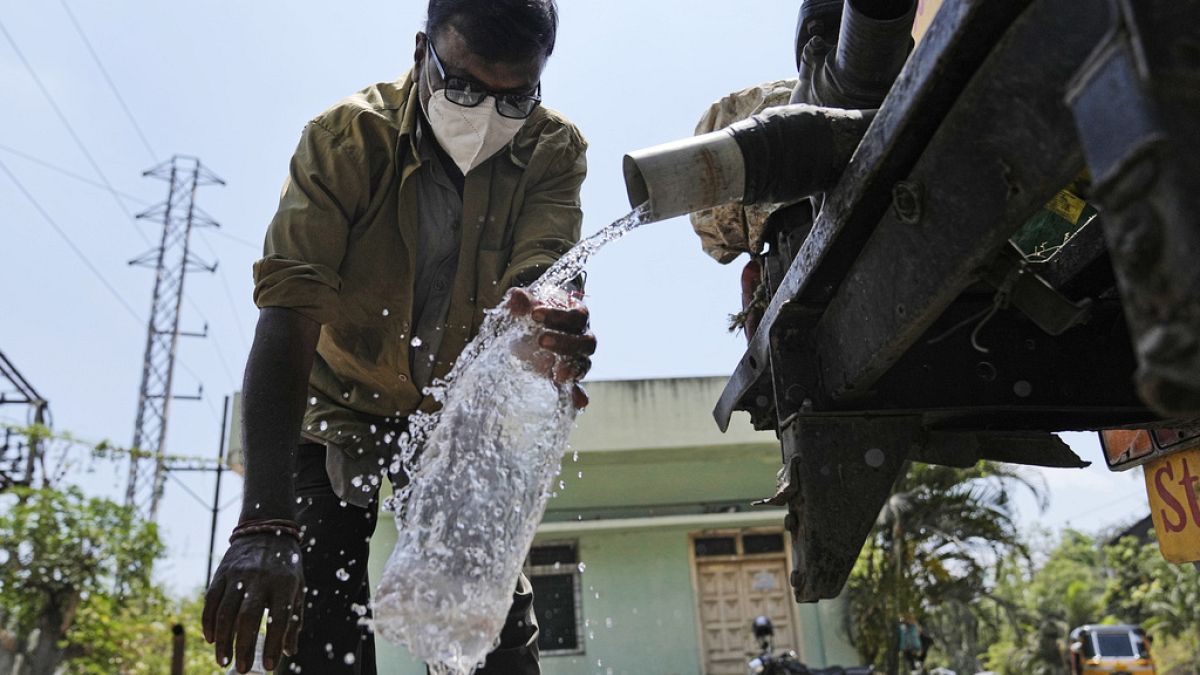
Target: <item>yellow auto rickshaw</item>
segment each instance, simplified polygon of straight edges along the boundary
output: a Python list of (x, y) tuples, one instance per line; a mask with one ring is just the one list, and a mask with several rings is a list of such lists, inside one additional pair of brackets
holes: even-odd
[(1129, 625), (1083, 625), (1070, 632), (1071, 675), (1132, 675), (1136, 674), (1153, 675), (1157, 672), (1150, 650), (1151, 640), (1140, 627)]

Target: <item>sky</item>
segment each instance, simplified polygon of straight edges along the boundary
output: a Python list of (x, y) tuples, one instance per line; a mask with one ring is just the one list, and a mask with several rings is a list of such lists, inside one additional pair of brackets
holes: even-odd
[[(250, 271), (278, 198), (288, 161), (305, 122), (343, 97), (374, 82), (396, 79), (409, 68), (425, 5), (418, 0), (329, 3), (294, 0), (173, 2), (72, 0), (0, 1), (0, 266), (0, 348), (50, 403), (56, 428), (87, 439), (131, 443), (153, 278), (151, 271), (126, 264), (155, 245), (159, 228), (131, 217), (164, 199), (167, 184), (141, 174), (176, 154), (196, 156), (227, 185), (200, 188), (197, 204), (222, 226), (195, 233), (194, 251), (218, 266), (216, 274), (189, 274), (181, 320), (184, 331), (209, 330), (207, 339), (182, 338), (179, 347), (176, 393), (195, 394), (203, 387), (203, 401), (176, 401), (172, 407), (167, 448), (171, 454), (216, 457), (223, 397), (238, 388), (256, 319)], [(690, 135), (704, 108), (728, 92), (794, 74), (795, 0), (715, 3), (690, 0), (562, 0), (559, 43), (543, 78), (544, 102), (572, 119), (589, 139), (589, 178), (583, 188), (585, 235), (628, 212), (620, 161), (626, 152)], [(740, 262), (722, 267), (703, 253), (685, 218), (649, 225), (600, 253), (590, 267), (588, 300), (599, 345), (591, 378), (626, 379), (729, 374), (743, 353), (744, 339), (726, 332), (727, 315), (738, 310)], [(1026, 528), (1070, 525), (1089, 531), (1133, 520), (1147, 512), (1140, 474), (1108, 474), (1092, 434), (1071, 434), (1068, 439), (1084, 458), (1101, 463), (1087, 470), (1045, 472), (1053, 503), (1044, 515), (1023, 499), (1020, 520)], [(160, 518), (170, 550), (158, 573), (176, 589), (197, 588), (204, 582), (213, 478), (206, 474), (177, 474), (168, 482)], [(125, 471), (108, 466), (85, 479), (92, 491), (123, 495)], [(235, 523), (240, 479), (225, 476), (220, 531), (226, 534)], [(23, 422), (15, 409), (5, 408), (0, 420)]]

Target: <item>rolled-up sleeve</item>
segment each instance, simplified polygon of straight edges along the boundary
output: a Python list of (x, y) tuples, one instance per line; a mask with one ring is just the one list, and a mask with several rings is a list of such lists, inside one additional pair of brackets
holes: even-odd
[(558, 130), (567, 137), (554, 144), (554, 156), (550, 158), (540, 180), (532, 186), (527, 195), (515, 224), (512, 253), (501, 283), (504, 288), (526, 285), (533, 282), (579, 240), (582, 221), (580, 190), (587, 172), (586, 157), (586, 143), (574, 129)]
[(292, 159), (277, 211), (267, 231), (263, 258), (254, 264), (254, 301), (259, 308), (280, 307), (294, 310), (322, 325), (337, 318), (341, 278), (338, 271), (345, 255), (350, 227), (368, 200), (368, 170), (356, 149), (315, 119), (307, 125)]

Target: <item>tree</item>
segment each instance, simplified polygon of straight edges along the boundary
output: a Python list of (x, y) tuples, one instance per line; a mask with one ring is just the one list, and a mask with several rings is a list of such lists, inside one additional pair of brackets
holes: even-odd
[(1067, 530), (1041, 567), (1027, 574), (1016, 569), (1005, 574), (996, 590), (1011, 605), (1010, 619), (989, 652), (989, 668), (1005, 675), (1062, 675), (1068, 672), (1068, 636), (1071, 629), (1089, 623), (1122, 623), (1142, 626), (1153, 636), (1158, 672), (1171, 675), (1200, 675), (1200, 576), (1193, 567), (1167, 564), (1154, 543), (1144, 544), (1131, 536), (1102, 547), (1086, 534)]
[(988, 668), (1006, 675), (1063, 675), (1068, 672), (1068, 636), (1072, 628), (1088, 623), (1099, 623), (1104, 619), (1102, 599), (1106, 588), (1104, 552), (1090, 536), (1067, 529), (1040, 569), (1032, 570), (1013, 566), (1006, 569), (996, 592), (1007, 607), (1007, 622), (1000, 627), (1000, 633), (988, 652)]
[(989, 595), (997, 562), (1026, 553), (1014, 521), (1013, 492), (1025, 487), (1041, 500), (1043, 486), (1017, 467), (981, 462), (967, 470), (918, 463), (911, 466), (884, 507), (849, 580), (851, 639), (865, 661), (886, 663), (889, 674), (898, 672), (897, 625), (900, 616), (912, 612), (936, 638), (952, 670), (971, 672), (979, 670), (978, 657), (993, 629), (991, 624), (997, 613), (984, 611), (980, 605), (991, 602)]
[(131, 511), (110, 501), (85, 497), (77, 487), (65, 490), (21, 488), (6, 496), (11, 503), (0, 519), (0, 609), (7, 625), (0, 642), (13, 656), (26, 662), (31, 673), (52, 673), (68, 656), (105, 658), (97, 649), (101, 643), (74, 640), (79, 615), (102, 619), (111, 615), (103, 608), (130, 597), (145, 596), (152, 588), (150, 577), (153, 562), (163, 551), (154, 525), (139, 521)]
[(86, 496), (77, 486), (57, 487), (81, 462), (128, 454), (105, 444), (89, 445), (63, 435), (55, 436), (42, 426), (17, 430), (37, 440), (44, 450), (38, 458), (39, 480), (36, 488), (17, 488), (0, 495), (0, 674), (49, 675), (69, 661), (68, 672), (79, 675), (168, 673), (174, 623), (183, 622), (193, 638), (187, 673), (217, 673), (207, 649), (198, 648), (199, 597), (181, 603), (172, 599), (152, 579), (153, 564), (164, 550), (155, 525), (138, 517), (133, 510), (108, 500)]
[(1155, 543), (1143, 544), (1129, 537), (1106, 547), (1105, 552), (1114, 573), (1105, 597), (1123, 622), (1140, 624), (1154, 639), (1153, 650), (1158, 660), (1159, 672), (1169, 675), (1200, 675), (1200, 573), (1190, 565), (1175, 565), (1164, 561)]

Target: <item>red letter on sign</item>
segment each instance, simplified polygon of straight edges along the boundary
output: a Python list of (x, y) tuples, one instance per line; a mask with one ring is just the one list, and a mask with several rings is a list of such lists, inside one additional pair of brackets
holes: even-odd
[(1183, 470), (1183, 474), (1179, 483), (1185, 492), (1192, 516), (1193, 522), (1200, 525), (1200, 499), (1198, 499), (1196, 492), (1195, 483), (1200, 480), (1200, 476), (1196, 476), (1191, 474), (1189, 465), (1186, 458), (1182, 459)]
[(1162, 502), (1175, 511), (1178, 517), (1178, 523), (1172, 523), (1168, 513), (1165, 509), (1161, 510), (1161, 514), (1164, 526), (1169, 533), (1177, 533), (1183, 531), (1186, 525), (1186, 513), (1181, 505), (1164, 485), (1164, 475), (1169, 481), (1174, 479), (1173, 470), (1170, 464), (1166, 464), (1155, 471), (1154, 479), (1157, 492)]

